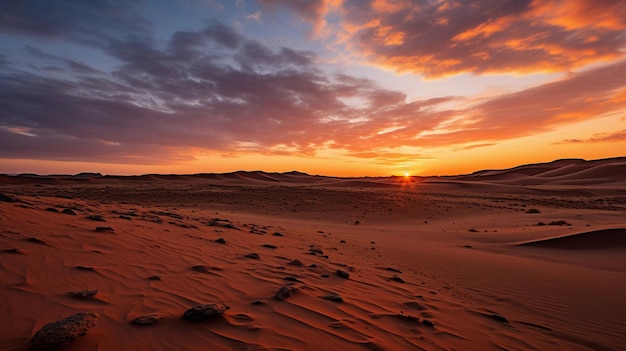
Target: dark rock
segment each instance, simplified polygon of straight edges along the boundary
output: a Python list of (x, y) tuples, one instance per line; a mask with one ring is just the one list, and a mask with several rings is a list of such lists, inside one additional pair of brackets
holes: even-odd
[(316, 268), (319, 267), (315, 264), (311, 264), (307, 267), (312, 268)]
[(215, 240), (216, 243), (225, 244), (226, 244), (226, 240), (223, 238), (219, 238)]
[(287, 264), (290, 264), (288, 265), (297, 266), (304, 266), (304, 265), (300, 260), (296, 259), (295, 259)]
[(297, 289), (293, 287), (286, 285), (281, 287), (275, 295), (274, 298), (275, 299), (279, 301), (282, 301), (291, 296), (291, 295), (297, 291)]
[(100, 315), (96, 313), (87, 312), (83, 312), (68, 317), (58, 321), (49, 323), (43, 326), (33, 337), (31, 341), (34, 347), (40, 350), (49, 350), (68, 343), (87, 333), (92, 328), (96, 325)]
[(350, 275), (348, 272), (338, 269), (336, 272), (337, 276), (339, 276), (339, 277), (348, 279)]
[(119, 215), (119, 218), (127, 220), (132, 220), (132, 218), (125, 215)]
[(84, 266), (81, 265), (74, 267), (79, 270), (90, 271), (95, 271), (95, 269), (94, 268), (89, 266)]
[(295, 282), (302, 282), (297, 278), (292, 276), (288, 276), (283, 279), (285, 280)]
[(488, 317), (495, 320), (499, 322), (505, 323), (509, 323), (508, 319), (507, 319), (504, 317), (497, 314), (486, 315)]
[(105, 220), (102, 215), (90, 215), (86, 216), (87, 219), (95, 221), (99, 221), (104, 222)]
[(321, 296), (322, 299), (330, 300), (331, 301), (341, 303), (343, 302), (343, 298), (340, 295), (336, 294), (328, 294), (330, 295)]
[(391, 267), (387, 267), (386, 269), (385, 267), (385, 270), (397, 273), (402, 273), (402, 271)]
[(310, 253), (322, 255), (324, 254), (323, 250), (322, 250), (318, 248), (310, 248), (309, 251)]
[(471, 232), (478, 232), (478, 230), (474, 228), (472, 228), (467, 231)]
[(19, 200), (11, 197), (2, 193), (0, 193), (0, 202), (6, 202), (10, 203), (19, 202)]
[(263, 244), (262, 246), (266, 248), (275, 249), (277, 248), (277, 246), (269, 244)]
[(59, 212), (58, 209), (50, 207), (45, 209), (45, 210), (49, 212), (59, 213), (57, 212)]
[(17, 248), (12, 248), (8, 249), (4, 249), (0, 250), (0, 253), (15, 254), (23, 254), (23, 251)]
[(94, 230), (97, 232), (114, 232), (114, 229), (111, 227), (103, 226), (99, 226)]
[(282, 233), (278, 232), (275, 232), (271, 235), (275, 236), (282, 237), (284, 236)]
[(63, 209), (62, 213), (70, 215), (76, 215), (75, 211), (73, 211), (73, 210), (69, 208), (64, 208), (66, 209)]
[(390, 278), (388, 278), (392, 281), (398, 282), (401, 283), (405, 283), (405, 281), (400, 277), (396, 275), (395, 275)]
[(247, 258), (256, 259), (260, 259), (260, 255), (256, 253), (251, 253), (244, 256)]
[(464, 245), (464, 248), (472, 249), (473, 247), (470, 245)]
[(31, 237), (24, 240), (26, 240), (26, 241), (37, 244), (44, 245), (49, 245), (44, 241), (35, 237)]
[(344, 240), (340, 240), (340, 243), (346, 243), (346, 241)]
[(94, 297), (99, 291), (97, 290), (83, 290), (79, 291), (72, 291), (68, 293), (71, 296), (75, 298), (82, 299), (90, 299)]
[(153, 280), (161, 280), (161, 276), (157, 275), (154, 275), (149, 277), (146, 279)]
[(214, 304), (203, 304), (195, 306), (187, 310), (184, 314), (183, 319), (190, 321), (201, 321), (213, 318), (221, 315), (226, 311), (230, 309), (230, 306), (223, 304)]
[(530, 208), (532, 209), (527, 209), (529, 210), (525, 211), (525, 213), (534, 214), (532, 213), (538, 214), (536, 213), (541, 213), (538, 209), (534, 208)]
[(268, 302), (265, 300), (255, 300), (250, 303), (253, 305), (260, 305), (265, 304)]
[(424, 324), (424, 325), (429, 327), (434, 328), (434, 323), (431, 321), (427, 319), (423, 319), (425, 320), (422, 320), (422, 324)]
[(155, 313), (151, 314), (149, 314), (140, 316), (132, 320), (131, 323), (137, 325), (149, 325), (154, 324), (160, 321), (162, 318), (161, 316)]
[(354, 225), (359, 225), (360, 223), (359, 219), (358, 221), (357, 219), (354, 223)]
[(320, 277), (324, 278), (328, 278), (331, 276), (328, 274), (323, 274), (321, 275), (320, 276)]
[(553, 221), (548, 224), (548, 225), (555, 226), (571, 226), (571, 224), (563, 220), (558, 220), (560, 221)]

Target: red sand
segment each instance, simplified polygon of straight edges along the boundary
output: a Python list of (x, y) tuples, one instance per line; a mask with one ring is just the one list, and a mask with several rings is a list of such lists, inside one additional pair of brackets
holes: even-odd
[[(626, 350), (626, 244), (626, 186), (623, 158), (589, 162), (571, 160), (498, 171), (487, 171), (468, 176), (418, 179), (390, 178), (339, 179), (303, 175), (244, 172), (222, 175), (75, 178), (67, 177), (0, 177), (0, 193), (20, 202), (0, 202), (0, 350), (29, 350), (29, 339), (45, 324), (79, 312), (98, 312), (102, 318), (87, 335), (61, 348), (65, 350), (205, 350), (403, 350)], [(206, 322), (191, 323), (181, 318), (186, 309), (200, 303), (224, 303), (232, 307), (221, 316)], [(136, 317), (155, 312), (161, 319), (155, 325), (139, 326), (129, 323)], [(286, 283), (299, 290), (282, 302), (274, 299), (273, 295)], [(93, 299), (75, 299), (68, 291), (99, 289)], [(333, 292), (344, 298), (341, 303), (320, 298)], [(351, 273), (348, 279), (335, 275), (338, 269)], [(555, 221), (566, 221), (569, 225), (541, 225)], [(105, 223), (86, 218), (100, 214)], [(322, 249), (323, 254), (311, 254), (310, 248)], [(59, 212), (70, 207), (76, 216)], [(305, 266), (288, 264), (298, 258)], [(245, 258), (254, 251), (261, 259)], [(95, 231), (100, 225), (114, 231)], [(267, 300), (259, 305), (250, 304), (256, 300)], [(214, 242), (222, 237), (226, 244)], [(158, 274), (160, 280), (147, 279)]]

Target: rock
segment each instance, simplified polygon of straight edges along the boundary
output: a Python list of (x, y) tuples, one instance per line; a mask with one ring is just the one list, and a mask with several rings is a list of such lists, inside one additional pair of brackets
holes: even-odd
[(275, 236), (282, 237), (284, 236), (282, 233), (278, 232), (275, 232), (271, 235)]
[(295, 282), (302, 282), (297, 278), (292, 276), (288, 276), (283, 279), (285, 280)]
[(495, 320), (499, 322), (505, 323), (509, 323), (508, 319), (507, 319), (504, 317), (497, 314), (492, 314), (490, 315), (486, 315), (490, 318)]
[(68, 343), (87, 333), (92, 328), (96, 325), (100, 315), (96, 313), (88, 312), (83, 312), (68, 317), (58, 321), (49, 323), (43, 326), (34, 336), (31, 341), (34, 347), (40, 350), (49, 350)]
[(323, 255), (324, 253), (321, 249), (317, 248), (310, 248), (309, 251), (310, 253), (315, 254)]
[(149, 314), (140, 316), (132, 320), (131, 323), (137, 325), (149, 325), (154, 324), (161, 320), (162, 318), (161, 316), (155, 313), (151, 314)]
[(221, 315), (226, 311), (230, 309), (230, 306), (223, 304), (218, 304), (214, 303), (212, 304), (203, 304), (197, 305), (187, 310), (183, 315), (183, 319), (190, 321), (201, 321), (213, 318)]
[(87, 271), (95, 271), (95, 269), (94, 268), (89, 266), (85, 266), (79, 265), (80, 266), (76, 266), (75, 269)]
[(397, 273), (402, 273), (402, 271), (391, 267), (387, 267), (386, 269), (385, 267), (385, 270)]
[(337, 276), (339, 276), (339, 277), (348, 279), (350, 275), (348, 272), (338, 269), (336, 272)]
[(422, 321), (422, 325), (423, 323), (424, 325), (429, 327), (434, 328), (434, 323), (431, 321), (427, 319), (423, 319)]
[(304, 266), (304, 265), (300, 260), (296, 259), (295, 259), (287, 264), (290, 264), (288, 265), (297, 266)]
[(95, 230), (97, 232), (114, 232), (114, 229), (111, 227), (101, 226), (97, 226)]
[(307, 267), (310, 268), (317, 268), (318, 266), (317, 265), (313, 263), (314, 264), (311, 264)]
[(265, 304), (268, 302), (265, 300), (255, 300), (250, 303), (253, 305), (260, 305)]
[(322, 299), (330, 300), (331, 301), (341, 303), (343, 302), (343, 298), (340, 295), (336, 294), (331, 294), (327, 295), (321, 296)]
[(105, 220), (102, 215), (90, 215), (86, 216), (87, 219), (95, 221), (99, 221), (104, 222)]
[(35, 237), (31, 237), (24, 240), (26, 240), (26, 241), (37, 244), (44, 245), (49, 245), (44, 241)]
[(0, 193), (0, 202), (6, 202), (11, 203), (18, 202), (20, 201), (16, 199), (6, 195), (2, 193)]
[(58, 213), (59, 211), (55, 208), (50, 207), (45, 209), (45, 210), (49, 212), (51, 212)]
[(275, 249), (277, 248), (277, 246), (269, 244), (263, 244), (262, 246), (266, 248)]
[(401, 283), (405, 283), (405, 281), (403, 279), (396, 275), (392, 276), (394, 277), (388, 278), (392, 281), (393, 281)]
[(71, 210), (73, 209), (65, 208), (62, 212), (62, 213), (70, 215), (76, 215), (75, 211)]
[(158, 275), (154, 275), (149, 277), (146, 279), (153, 280), (161, 280), (161, 277)]
[(322, 278), (328, 278), (331, 276), (328, 274), (323, 274), (319, 276)]
[(296, 288), (286, 285), (281, 287), (275, 295), (274, 298), (275, 299), (279, 301), (283, 301), (284, 300), (292, 295), (292, 293), (296, 292), (297, 290)]
[(94, 297), (99, 291), (100, 290), (83, 290), (79, 291), (72, 291), (68, 293), (71, 296), (75, 298), (82, 299), (90, 299)]
[(226, 240), (223, 238), (219, 238), (215, 240), (216, 243), (225, 244), (226, 244)]
[(260, 255), (256, 253), (251, 253), (244, 256), (247, 258), (256, 259), (260, 259)]
[(8, 249), (4, 249), (0, 250), (0, 253), (15, 254), (21, 254), (25, 253), (21, 250), (17, 248), (10, 248)]

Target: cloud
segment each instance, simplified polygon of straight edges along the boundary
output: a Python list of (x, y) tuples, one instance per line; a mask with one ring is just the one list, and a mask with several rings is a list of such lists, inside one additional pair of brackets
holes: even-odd
[(555, 143), (556, 144), (586, 143), (600, 143), (619, 142), (626, 141), (626, 129), (620, 131), (605, 133), (599, 133), (593, 134), (590, 138), (584, 139), (565, 139), (559, 142)]
[[(471, 144), (475, 147), (550, 130), (573, 122), (591, 119), (626, 108), (626, 61), (571, 74), (561, 80), (511, 94), (496, 96), (468, 108), (464, 98), (449, 96), (426, 100), (408, 101), (405, 93), (383, 88), (374, 81), (340, 73), (330, 74), (318, 67), (316, 53), (285, 47), (272, 47), (244, 36), (229, 26), (215, 22), (198, 29), (174, 32), (168, 40), (155, 40), (148, 27), (140, 23), (141, 35), (113, 36), (112, 29), (90, 28), (78, 36), (73, 32), (91, 23), (55, 23), (56, 33), (39, 33), (36, 29), (62, 15), (54, 14), (50, 18), (29, 17), (31, 22), (12, 20), (1, 24), (15, 36), (47, 35), (61, 42), (83, 45), (119, 63), (109, 71), (99, 70), (72, 58), (50, 53), (41, 48), (25, 47), (23, 57), (7, 52), (0, 57), (0, 158), (23, 158), (153, 164), (192, 159), (196, 155), (230, 155), (253, 154), (315, 156), (319, 150), (331, 149), (348, 156), (380, 162), (410, 162), (431, 147)], [(100, 5), (114, 13), (121, 10), (96, 1), (87, 16), (95, 28), (109, 15), (95, 11)], [(402, 2), (375, 2), (382, 13), (394, 15)], [(76, 15), (76, 6), (88, 6), (89, 2), (55, 4)], [(496, 13), (517, 13), (515, 4), (493, 9)], [(31, 70), (11, 69), (11, 63), (24, 59)], [(116, 20), (113, 24), (119, 30), (133, 28), (134, 24)], [(455, 9), (442, 6), (423, 9), (445, 14)], [(7, 7), (16, 6), (17, 2), (3, 2), (1, 6), (5, 16)], [(127, 13), (126, 22), (137, 17)], [(366, 6), (353, 11), (369, 11)], [(45, 69), (62, 70), (52, 73)]]
[[(533, 0), (463, 1), (345, 0), (338, 6), (324, 6), (321, 1), (293, 2), (289, 7), (306, 20), (324, 24), (324, 16), (328, 17), (329, 9), (337, 9), (331, 13), (341, 18), (338, 27), (342, 29), (337, 39), (353, 54), (360, 55), (374, 64), (399, 72), (408, 72), (432, 78), (468, 73), (476, 74), (493, 73), (523, 73), (570, 70), (593, 63), (613, 60), (623, 55), (626, 24), (626, 2), (610, 0), (599, 1), (591, 0)], [(280, 3), (285, 2), (276, 0), (263, 2)]]

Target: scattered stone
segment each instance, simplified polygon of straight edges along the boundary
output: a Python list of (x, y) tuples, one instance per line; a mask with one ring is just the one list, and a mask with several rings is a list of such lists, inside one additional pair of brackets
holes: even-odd
[(44, 241), (35, 237), (31, 237), (24, 240), (26, 240), (26, 241), (37, 244), (44, 245), (49, 245)]
[(321, 296), (322, 299), (330, 300), (331, 301), (341, 303), (344, 301), (342, 297), (340, 295), (336, 294), (331, 294), (327, 295)]
[(320, 276), (320, 277), (324, 278), (328, 278), (331, 276), (328, 274), (323, 274), (321, 275)]
[(317, 265), (313, 263), (314, 264), (311, 264), (307, 267), (312, 268), (317, 268), (318, 266)]
[(470, 245), (464, 245), (464, 248), (472, 249), (473, 247)]
[(545, 223), (540, 221), (540, 222), (537, 223), (536, 226), (545, 226), (546, 224)]
[(287, 286), (289, 285), (283, 285), (278, 291), (273, 298), (279, 301), (282, 301), (291, 296), (291, 295), (297, 291), (297, 289), (293, 287)]
[(82, 299), (91, 299), (100, 291), (98, 290), (82, 290), (80, 291), (72, 291), (68, 293), (71, 296), (75, 298)]
[(402, 278), (396, 275), (395, 275), (390, 278), (388, 278), (392, 281), (398, 282), (400, 283), (404, 283), (402, 284), (406, 283)]
[(478, 230), (474, 228), (472, 228), (467, 231), (471, 232), (478, 232)]
[(253, 305), (260, 305), (265, 304), (268, 302), (265, 300), (255, 300), (250, 303)]
[(34, 347), (40, 350), (49, 350), (68, 343), (87, 333), (92, 328), (96, 325), (100, 315), (97, 313), (87, 312), (83, 312), (68, 317), (45, 325), (34, 335), (31, 341)]
[(254, 259), (260, 259), (260, 255), (256, 253), (250, 253), (244, 256), (247, 258)]
[(252, 317), (246, 314), (242, 313), (237, 313), (239, 314), (234, 314), (232, 317), (236, 319), (247, 321), (252, 321), (253, 319)]
[(304, 265), (300, 260), (296, 259), (295, 259), (287, 264), (290, 264), (288, 265), (297, 266), (304, 266)]
[(553, 221), (548, 224), (548, 225), (555, 226), (572, 226), (571, 224), (563, 220), (558, 220), (560, 221)]
[(348, 272), (338, 269), (336, 272), (337, 276), (341, 277), (342, 278), (348, 279), (350, 275)]
[(213, 318), (218, 316), (222, 314), (226, 311), (230, 309), (230, 306), (223, 304), (205, 304), (197, 305), (187, 310), (183, 315), (183, 319), (190, 321), (201, 321)]
[(340, 240), (340, 243), (346, 243), (346, 241), (344, 240)]
[(376, 244), (376, 242), (374, 241), (369, 242), (372, 244)]
[(288, 276), (283, 279), (285, 280), (295, 282), (302, 282), (297, 278), (292, 276)]
[(105, 220), (102, 215), (90, 215), (86, 216), (87, 219), (95, 221), (99, 221), (104, 222)]
[(92, 267), (88, 266), (85, 266), (79, 265), (75, 267), (75, 269), (87, 271), (94, 271), (96, 270)]
[(62, 212), (62, 213), (70, 215), (76, 215), (75, 211), (73, 211), (73, 210), (69, 208), (65, 208)]
[(276, 249), (277, 247), (277, 246), (270, 244), (263, 244), (262, 246), (266, 248), (272, 249)]
[(6, 202), (10, 203), (19, 202), (19, 200), (11, 197), (2, 193), (0, 193), (0, 202)]
[(10, 248), (8, 249), (4, 249), (0, 250), (0, 253), (15, 254), (21, 254), (25, 253), (21, 250), (17, 248)]
[(119, 215), (119, 218), (127, 220), (132, 220), (132, 218), (124, 215)]
[(215, 240), (216, 243), (225, 244), (226, 244), (226, 240), (223, 238), (219, 238)]
[(146, 279), (156, 281), (158, 280), (161, 280), (161, 276), (157, 275), (152, 275), (154, 276), (150, 276)]
[(310, 248), (309, 251), (310, 253), (315, 254), (323, 255), (324, 254), (323, 250), (322, 250), (318, 248)]
[(57, 212), (59, 212), (58, 209), (50, 207), (45, 209), (45, 210), (49, 212), (59, 213)]
[(285, 235), (279, 232), (274, 232), (272, 235), (275, 236), (282, 237)]
[(193, 266), (192, 269), (193, 270), (197, 272), (204, 273), (212, 273), (211, 270), (221, 270), (215, 267), (210, 267), (203, 265), (195, 265), (197, 266)]
[(401, 273), (403, 272), (399, 270), (391, 267), (387, 267), (386, 269), (385, 267), (385, 270), (397, 273)]
[(360, 223), (359, 219), (358, 221), (357, 219), (354, 223), (354, 225), (359, 225)]
[(111, 227), (103, 226), (99, 226), (94, 230), (97, 232), (114, 232), (114, 229)]
[(534, 208), (530, 208), (532, 209), (527, 209), (529, 210), (525, 211), (525, 213), (534, 214), (541, 213), (538, 209)]
[(497, 314), (486, 315), (488, 317), (495, 320), (499, 322), (505, 323), (509, 323), (508, 319), (507, 319), (504, 317)]
[(160, 321), (162, 318), (161, 316), (155, 313), (151, 314), (149, 314), (140, 316), (132, 320), (131, 323), (137, 325), (149, 325), (154, 324)]
[(423, 324), (426, 326), (433, 328), (435, 327), (433, 322), (427, 319), (423, 319), (422, 321), (422, 325)]
[(220, 218), (214, 218), (207, 223), (208, 226), (213, 226), (233, 229), (240, 230), (240, 229), (236, 227), (233, 223), (228, 220), (218, 219)]
[(395, 315), (399, 318), (406, 321), (412, 322), (416, 322), (416, 323), (420, 321), (420, 318), (415, 316), (410, 315), (406, 315), (402, 313), (397, 315)]

